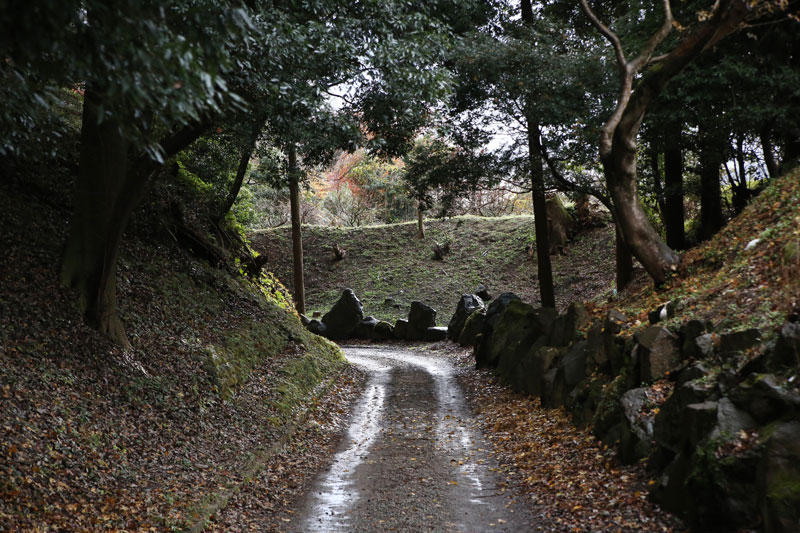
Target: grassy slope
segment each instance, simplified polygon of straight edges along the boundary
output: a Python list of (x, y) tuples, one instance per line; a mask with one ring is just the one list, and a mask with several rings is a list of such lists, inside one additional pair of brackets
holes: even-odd
[(336, 346), (306, 332), (296, 315), (281, 307), (281, 292), (262, 294), (256, 287), (188, 256), (145, 224), (141, 215), (124, 242), (118, 277), (120, 306), (134, 349), (124, 353), (82, 323), (73, 294), (58, 284), (58, 257), (65, 238), (70, 186), (68, 172), (45, 168), (32, 171), (32, 176), (48, 176), (49, 181), (36, 183), (31, 176), (21, 186), (4, 179), (0, 186), (0, 402), (0, 530), (182, 529), (203, 513), (203, 509), (257, 468), (261, 452), (283, 436), (311, 398), (345, 364)]
[[(684, 254), (680, 274), (661, 290), (656, 290), (648, 283), (640, 283), (611, 304), (642, 323), (647, 323), (646, 313), (669, 300), (680, 302), (678, 315), (670, 321), (676, 324), (689, 318), (711, 319), (720, 329), (760, 328), (768, 335), (785, 320), (790, 310), (800, 302), (800, 166), (774, 182), (749, 205), (741, 214), (710, 240)], [(761, 239), (751, 250), (744, 250), (752, 239)]]
[[(345, 288), (353, 288), (364, 304), (366, 313), (386, 320), (406, 317), (410, 301), (421, 300), (439, 311), (437, 323), (446, 325), (461, 294), (473, 291), (479, 283), (485, 283), (493, 294), (511, 290), (532, 303), (539, 301), (535, 261), (528, 258), (525, 247), (534, 241), (533, 218), (526, 216), (487, 218), (465, 216), (426, 222), (426, 239), (416, 239), (416, 225), (412, 223), (372, 226), (360, 228), (304, 227), (305, 276), (308, 311), (326, 312)], [(611, 288), (613, 281), (613, 233), (606, 227), (580, 235), (570, 245), (565, 256), (552, 256), (558, 305), (563, 308), (573, 300), (590, 298)], [(268, 255), (268, 267), (291, 288), (292, 271), (290, 234), (288, 227), (254, 232), (251, 239), (256, 249)], [(452, 252), (442, 261), (433, 260), (432, 245), (450, 239)], [(334, 263), (331, 247), (335, 242), (347, 250), (347, 258)], [(384, 303), (387, 298), (395, 299), (400, 308)]]

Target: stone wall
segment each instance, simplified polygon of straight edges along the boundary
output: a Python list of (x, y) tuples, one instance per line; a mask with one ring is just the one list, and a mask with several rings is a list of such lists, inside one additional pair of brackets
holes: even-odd
[(650, 496), (666, 509), (681, 515), (696, 529), (757, 527), (767, 531), (800, 531), (800, 394), (796, 377), (800, 358), (800, 323), (787, 322), (770, 342), (764, 343), (758, 330), (714, 332), (712, 324), (691, 319), (675, 330), (657, 323), (675, 313), (674, 305), (651, 312), (651, 325), (632, 335), (621, 334), (627, 318), (613, 309), (600, 319), (591, 316), (582, 304), (572, 304), (564, 314), (531, 306), (509, 292), (498, 296), (487, 309), (478, 305), (466, 318), (463, 314), (474, 295), (463, 296), (447, 336), (473, 348), (477, 366), (493, 368), (501, 379), (518, 391), (538, 396), (544, 406), (565, 408), (576, 425), (589, 426), (598, 439), (617, 448), (619, 461), (627, 463), (645, 460), (656, 481)]

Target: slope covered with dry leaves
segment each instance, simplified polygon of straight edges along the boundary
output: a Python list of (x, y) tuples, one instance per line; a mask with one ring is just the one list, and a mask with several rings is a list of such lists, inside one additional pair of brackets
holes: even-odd
[(670, 300), (676, 301), (680, 309), (678, 316), (685, 320), (689, 317), (712, 321), (720, 329), (760, 328), (768, 336), (800, 302), (800, 166), (772, 183), (746, 207), (744, 211), (710, 240), (686, 252), (683, 257), (679, 273), (661, 289), (654, 289), (650, 283), (641, 283), (621, 294), (620, 300), (610, 302), (608, 306), (620, 309), (634, 322), (647, 323), (646, 313)]
[[(287, 310), (286, 294), (274, 279), (255, 284), (190, 256), (155, 225), (147, 204), (136, 216), (124, 242), (118, 274), (120, 310), (134, 349), (123, 351), (83, 324), (72, 292), (60, 286), (58, 266), (69, 215), (70, 166), (13, 170), (31, 174), (0, 181), (0, 409), (0, 531), (94, 531), (103, 529), (136, 531), (182, 529), (202, 520), (269, 461), (277, 443), (286, 441), (307, 416), (311, 418), (326, 390), (354, 380), (335, 345), (307, 333), (294, 313)], [(225, 362), (214, 368), (214, 353)], [(282, 491), (280, 478), (273, 490)]]

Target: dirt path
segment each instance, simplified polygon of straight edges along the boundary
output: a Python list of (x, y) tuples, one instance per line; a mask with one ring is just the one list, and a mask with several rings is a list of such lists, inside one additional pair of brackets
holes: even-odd
[(365, 393), (354, 410), (351, 425), (329, 470), (315, 480), (312, 490), (300, 506), (295, 522), (298, 531), (364, 531), (387, 530), (418, 531), (522, 531), (535, 529), (535, 519), (526, 505), (504, 488), (505, 483), (488, 451), (490, 447), (474, 428), (475, 423), (454, 376), (454, 369), (446, 358), (419, 354), (401, 347), (345, 347), (345, 353), (349, 360), (365, 369), (370, 375)]

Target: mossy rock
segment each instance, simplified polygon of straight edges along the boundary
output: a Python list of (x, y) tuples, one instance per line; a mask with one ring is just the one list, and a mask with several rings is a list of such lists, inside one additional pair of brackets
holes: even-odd
[(758, 447), (747, 450), (738, 455), (726, 455), (719, 452), (733, 436), (727, 436), (722, 438), (712, 439), (696, 447), (695, 452), (691, 459), (691, 469), (683, 485), (690, 503), (684, 509), (669, 509), (687, 518), (689, 522), (700, 528), (739, 528), (754, 527), (760, 522), (759, 491), (754, 490), (762, 449)]
[(518, 390), (536, 396), (543, 396), (545, 390), (544, 379), (545, 374), (549, 371), (560, 356), (564, 354), (564, 349), (555, 347), (537, 345), (531, 347), (527, 354), (522, 359), (519, 366), (518, 375), (516, 379)]
[(568, 397), (566, 406), (574, 424), (578, 427), (585, 427), (591, 422), (602, 400), (604, 387), (609, 381), (606, 376), (599, 375), (588, 377), (575, 387)]
[(517, 370), (523, 358), (530, 351), (532, 346), (544, 344), (548, 326), (552, 323), (551, 314), (548, 310), (536, 309), (532, 306), (519, 300), (512, 300), (500, 317), (494, 328), (488, 353), (490, 362), (496, 361), (498, 374), (509, 382), (517, 382), (519, 377)]
[(475, 346), (477, 341), (477, 337), (481, 332), (483, 330), (486, 311), (479, 309), (470, 314), (466, 321), (459, 337), (458, 342), (461, 346)]
[(606, 384), (603, 388), (598, 404), (597, 408), (592, 418), (592, 426), (594, 435), (608, 444), (615, 440), (610, 435), (612, 429), (624, 421), (624, 415), (619, 400), (628, 388), (627, 385), (628, 378), (625, 371), (615, 377), (612, 381)]
[[(304, 329), (298, 318), (292, 315), (284, 315), (279, 317), (281, 324), (253, 321), (233, 330), (226, 331), (221, 344), (205, 346), (203, 366), (214, 384), (220, 397), (227, 400), (249, 379), (251, 372), (269, 358), (274, 357), (284, 350), (290, 341), (297, 342), (305, 348), (303, 358), (309, 358), (327, 371), (332, 371), (335, 365), (346, 364), (341, 351), (337, 345)], [(313, 369), (306, 366), (306, 370), (314, 370), (307, 380), (303, 372), (298, 373), (291, 369), (287, 370), (293, 379), (318, 382), (322, 377)]]
[(761, 505), (765, 532), (779, 532), (800, 531), (800, 421), (794, 421), (772, 424), (761, 431), (764, 442), (764, 452), (762, 461), (758, 469), (759, 479), (757, 485), (762, 496)]

